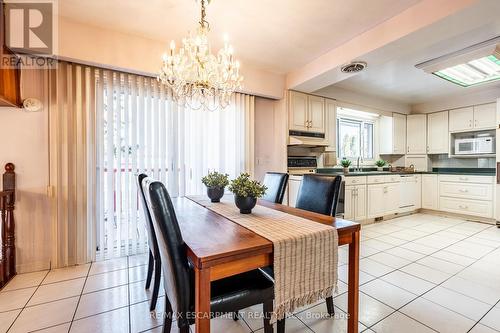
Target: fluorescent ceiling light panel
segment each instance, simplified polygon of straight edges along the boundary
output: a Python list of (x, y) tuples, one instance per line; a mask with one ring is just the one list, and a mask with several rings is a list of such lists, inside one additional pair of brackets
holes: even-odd
[(479, 59), (473, 60), (465, 64), (461, 64), (438, 71), (434, 72), (434, 74), (442, 78), (465, 87), (493, 81), (500, 79), (500, 60), (491, 55)]
[(467, 87), (490, 82), (500, 80), (500, 43), (500, 36), (490, 40), (444, 56), (416, 65), (416, 67), (422, 69), (427, 72), (464, 87)]

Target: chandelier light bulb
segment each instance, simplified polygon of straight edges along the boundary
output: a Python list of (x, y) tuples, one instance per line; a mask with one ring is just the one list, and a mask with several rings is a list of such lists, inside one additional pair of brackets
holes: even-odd
[(205, 7), (207, 0), (201, 0), (201, 16), (200, 25), (195, 34), (188, 32), (188, 37), (182, 39), (182, 43), (176, 52), (175, 40), (170, 42), (170, 56), (166, 52), (162, 57), (163, 63), (158, 76), (159, 80), (171, 89), (174, 100), (181, 105), (186, 105), (195, 109), (201, 108), (211, 110), (223, 108), (229, 105), (233, 93), (241, 89), (243, 78), (239, 73), (240, 65), (239, 61), (233, 59), (234, 49), (228, 42), (228, 34), (223, 34), (224, 46), (215, 55), (210, 52), (211, 48), (208, 38), (210, 26), (205, 18), (206, 14)]

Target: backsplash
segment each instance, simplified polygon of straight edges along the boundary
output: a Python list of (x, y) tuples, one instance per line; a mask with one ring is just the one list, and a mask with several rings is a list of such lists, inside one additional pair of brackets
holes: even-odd
[(445, 154), (440, 155), (429, 155), (431, 160), (432, 166), (434, 168), (488, 168), (495, 168), (496, 164), (495, 158), (450, 158)]

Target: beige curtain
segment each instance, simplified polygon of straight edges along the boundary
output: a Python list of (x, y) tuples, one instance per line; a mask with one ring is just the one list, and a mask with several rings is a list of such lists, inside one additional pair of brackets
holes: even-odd
[(95, 246), (93, 242), (95, 231), (95, 164), (95, 124), (96, 120), (95, 99), (95, 76), (94, 69), (85, 66), (63, 62), (59, 62), (50, 71), (49, 77), (50, 97), (49, 117), (50, 167), (50, 189), (52, 201), (52, 238), (53, 242), (52, 267), (60, 267), (88, 262), (94, 258)]

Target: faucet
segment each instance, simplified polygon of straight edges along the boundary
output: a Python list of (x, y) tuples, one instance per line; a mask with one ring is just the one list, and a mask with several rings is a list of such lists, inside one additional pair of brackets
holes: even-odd
[(361, 171), (360, 164), (360, 159), (362, 164), (363, 163), (363, 159), (362, 156), (359, 156), (357, 159), (357, 166), (356, 170), (359, 171)]

